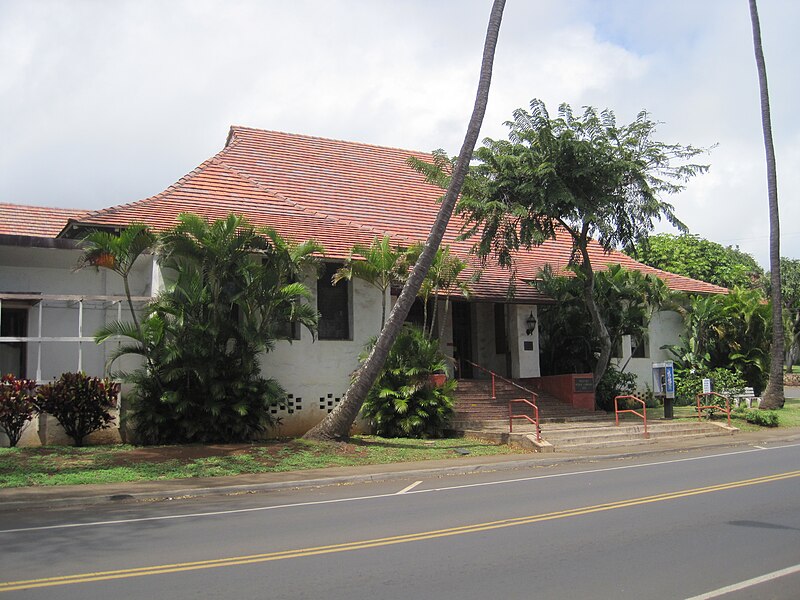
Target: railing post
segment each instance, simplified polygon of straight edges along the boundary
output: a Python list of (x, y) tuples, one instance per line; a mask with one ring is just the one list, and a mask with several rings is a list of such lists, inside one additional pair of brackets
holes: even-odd
[(496, 393), (495, 380), (495, 376), (494, 372), (491, 373), (492, 385), (492, 400), (496, 400)]

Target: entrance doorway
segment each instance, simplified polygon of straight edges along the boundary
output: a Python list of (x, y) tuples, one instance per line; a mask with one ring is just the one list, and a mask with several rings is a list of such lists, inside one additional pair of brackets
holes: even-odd
[(452, 305), (452, 318), (453, 334), (454, 356), (460, 378), (471, 379), (474, 375), (472, 365), (465, 361), (473, 361), (471, 309), (472, 307), (470, 303), (461, 301), (454, 301)]

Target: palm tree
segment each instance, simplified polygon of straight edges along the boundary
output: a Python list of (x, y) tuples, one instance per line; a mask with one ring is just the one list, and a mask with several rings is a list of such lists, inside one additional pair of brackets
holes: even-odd
[(132, 318), (138, 331), (140, 327), (138, 318), (133, 306), (129, 282), (129, 275), (135, 263), (140, 256), (154, 247), (155, 237), (146, 225), (139, 223), (133, 223), (124, 229), (117, 235), (106, 231), (96, 230), (90, 232), (80, 241), (83, 252), (79, 260), (78, 269), (90, 266), (108, 269), (120, 275), (123, 281), (125, 293)]
[(426, 243), (370, 355), (359, 369), (341, 402), (327, 417), (304, 436), (308, 439), (333, 440), (347, 437), (351, 426), (359, 412), (368, 393), (380, 373), (394, 341), (399, 334), (437, 252), (465, 179), (478, 137), (486, 108), (491, 81), (493, 60), (506, 0), (494, 0), (486, 35), (478, 88), (474, 108), (452, 178)]
[(394, 284), (402, 282), (407, 276), (409, 264), (408, 255), (408, 250), (392, 245), (390, 236), (385, 235), (381, 238), (375, 238), (370, 246), (366, 246), (359, 244), (354, 245), (344, 266), (334, 274), (332, 281), (335, 284), (343, 280), (361, 279), (380, 290), (382, 299), (381, 330), (384, 326), (386, 318), (387, 291)]
[(466, 299), (470, 297), (469, 283), (459, 280), (460, 275), (467, 268), (467, 263), (451, 253), (450, 247), (446, 246), (439, 249), (426, 279), (430, 284), (434, 300), (434, 308), (428, 337), (432, 337), (433, 330), (436, 319), (440, 295), (444, 295), (444, 311), (439, 323), (438, 338), (442, 339), (450, 305), (451, 292), (458, 290)]
[(296, 245), (280, 237), (275, 231), (254, 228), (243, 218), (235, 215), (210, 223), (198, 216), (183, 214), (176, 226), (160, 236), (161, 261), (172, 277), (169, 286), (148, 306), (139, 331), (124, 323), (112, 323), (95, 336), (100, 341), (112, 335), (125, 335), (133, 342), (117, 350), (115, 357), (128, 353), (152, 355), (157, 368), (150, 373), (140, 369), (128, 377), (136, 386), (137, 397), (132, 414), (140, 440), (148, 442), (178, 442), (245, 441), (259, 435), (273, 422), (268, 409), (286, 395), (276, 382), (261, 375), (260, 353), (270, 350), (278, 339), (292, 337), (284, 325), (294, 321), (314, 331), (318, 316), (307, 287), (298, 281), (306, 264), (313, 263), (321, 248), (313, 242)]
[(770, 373), (769, 381), (760, 406), (765, 409), (773, 409), (782, 408), (785, 402), (783, 384), (784, 332), (782, 308), (780, 252), (780, 229), (777, 184), (776, 163), (772, 132), (766, 69), (762, 46), (760, 24), (757, 9), (756, 0), (749, 1), (755, 55), (759, 81), (762, 124), (766, 158), (770, 230), (770, 277), (772, 312), (772, 335)]

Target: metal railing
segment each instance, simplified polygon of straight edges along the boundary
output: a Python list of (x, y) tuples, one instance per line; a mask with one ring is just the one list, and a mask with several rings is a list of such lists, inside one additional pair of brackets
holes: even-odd
[[(468, 360), (462, 359), (467, 363), (491, 376), (492, 396), (492, 400), (496, 400), (496, 379), (499, 379), (512, 386), (530, 395), (530, 400), (524, 398), (508, 400), (509, 424), (509, 433), (513, 433), (513, 419), (524, 419), (531, 423), (535, 426), (536, 440), (541, 441), (539, 410), (537, 401), (538, 397), (537, 393), (480, 365)], [(513, 415), (513, 407), (514, 403), (526, 404), (532, 408), (533, 418), (526, 414)]]
[[(631, 413), (638, 416), (643, 419), (644, 427), (644, 438), (649, 438), (647, 423), (646, 402), (635, 395), (622, 395), (620, 396), (616, 396), (614, 400), (615, 412), (615, 420), (616, 426), (619, 426), (619, 415), (622, 413)], [(642, 407), (642, 411), (641, 413), (634, 409), (619, 409), (619, 400), (629, 400), (627, 399), (640, 403)]]
[[(709, 410), (713, 414), (713, 410), (721, 410), (725, 412), (727, 416), (728, 427), (731, 427), (730, 404), (730, 399), (726, 396), (717, 392), (710, 392), (696, 394), (696, 405), (698, 416), (698, 420), (702, 421), (702, 410)], [(713, 396), (724, 399), (725, 403), (724, 409), (720, 404), (713, 404), (701, 405), (701, 399), (709, 396)]]

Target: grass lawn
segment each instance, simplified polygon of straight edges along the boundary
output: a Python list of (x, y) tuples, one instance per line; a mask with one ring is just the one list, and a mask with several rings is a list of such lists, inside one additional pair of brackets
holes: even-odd
[(252, 444), (202, 445), (148, 447), (121, 446), (11, 448), (0, 448), (0, 488), (122, 482), (218, 476), (311, 469), (333, 466), (348, 466), (462, 457), (465, 450), (472, 456), (479, 456), (516, 453), (519, 449), (470, 438), (426, 440), (408, 439), (387, 439), (370, 436), (356, 436), (348, 443), (318, 443), (301, 440), (275, 441)]

